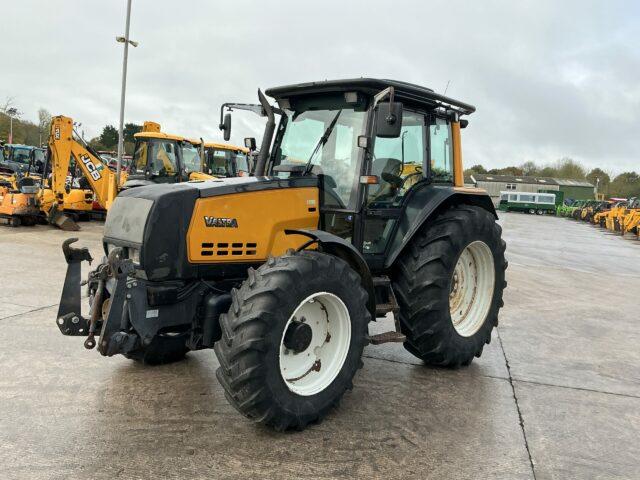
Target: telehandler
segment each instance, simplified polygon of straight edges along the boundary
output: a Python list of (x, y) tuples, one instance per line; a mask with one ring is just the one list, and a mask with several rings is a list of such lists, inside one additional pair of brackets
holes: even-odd
[[(246, 417), (279, 430), (300, 429), (322, 419), (352, 385), (367, 343), (403, 342), (407, 350), (428, 364), (452, 367), (469, 364), (491, 340), (505, 288), (505, 246), (491, 199), (484, 190), (464, 187), (460, 131), (476, 108), (417, 85), (397, 81), (364, 78), (296, 84), (266, 90), (279, 106), (273, 106), (259, 90), (260, 110), (268, 118), (253, 176), (135, 188), (120, 193), (107, 215), (103, 241), (106, 258), (89, 275), (87, 286), (91, 305), (87, 319), (81, 314), (81, 261), (92, 260), (87, 248), (73, 248), (74, 237), (63, 242), (67, 272), (56, 322), (62, 334), (86, 336), (85, 345), (108, 357), (117, 354), (149, 364), (181, 360), (188, 351), (213, 347), (219, 362), (217, 376), (230, 403)], [(396, 330), (374, 335), (368, 333), (368, 323), (393, 312)]]

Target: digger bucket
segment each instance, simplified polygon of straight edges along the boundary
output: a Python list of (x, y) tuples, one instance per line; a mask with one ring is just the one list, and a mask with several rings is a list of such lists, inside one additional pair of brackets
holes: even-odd
[(64, 231), (77, 231), (81, 229), (74, 220), (70, 217), (64, 213), (57, 210), (53, 210), (49, 217), (49, 223), (59, 228)]

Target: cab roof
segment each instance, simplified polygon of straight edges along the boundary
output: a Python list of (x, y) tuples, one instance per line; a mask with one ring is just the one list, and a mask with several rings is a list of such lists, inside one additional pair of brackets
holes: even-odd
[(134, 134), (134, 138), (146, 138), (165, 139), (177, 141), (182, 141), (187, 140), (183, 137), (162, 132), (157, 132), (143, 131)]
[(236, 151), (240, 151), (244, 153), (248, 153), (249, 151), (247, 148), (228, 144), (223, 144), (211, 142), (205, 142), (204, 146), (206, 147), (204, 148), (215, 148), (225, 150)]
[(365, 78), (357, 78), (353, 79), (329, 80), (295, 84), (271, 88), (266, 90), (266, 94), (278, 100), (291, 97), (322, 93), (335, 92), (358, 91), (368, 95), (374, 95), (390, 86), (394, 86), (395, 97), (398, 101), (424, 105), (433, 108), (442, 107), (456, 110), (461, 114), (471, 114), (476, 110), (474, 106), (437, 93), (429, 88), (401, 81), (385, 79)]

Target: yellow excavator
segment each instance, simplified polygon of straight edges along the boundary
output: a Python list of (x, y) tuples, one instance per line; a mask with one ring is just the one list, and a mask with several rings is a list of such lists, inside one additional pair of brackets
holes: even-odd
[(22, 225), (36, 225), (40, 212), (37, 193), (39, 188), (36, 184), (34, 178), (19, 172), (5, 171), (0, 171), (0, 219), (12, 226), (16, 227)]

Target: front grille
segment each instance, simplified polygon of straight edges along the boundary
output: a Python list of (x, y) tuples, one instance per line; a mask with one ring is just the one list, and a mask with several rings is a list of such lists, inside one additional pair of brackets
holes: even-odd
[(215, 243), (211, 242), (205, 242), (200, 245), (202, 246), (201, 255), (206, 257), (219, 256), (256, 256), (257, 243), (246, 243), (234, 242), (230, 244), (226, 242)]

